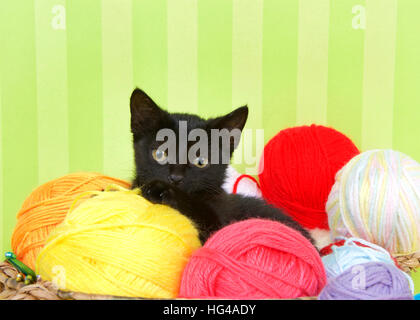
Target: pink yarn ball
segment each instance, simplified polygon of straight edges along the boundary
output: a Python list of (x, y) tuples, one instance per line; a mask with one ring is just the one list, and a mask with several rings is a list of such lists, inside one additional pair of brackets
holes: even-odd
[(184, 270), (180, 288), (180, 298), (217, 298), (240, 299), (296, 298), (303, 296), (317, 296), (326, 284), (326, 275), (322, 261), (316, 249), (308, 240), (295, 230), (275, 221), (260, 219), (249, 219), (229, 225), (215, 233), (200, 249), (195, 252)]

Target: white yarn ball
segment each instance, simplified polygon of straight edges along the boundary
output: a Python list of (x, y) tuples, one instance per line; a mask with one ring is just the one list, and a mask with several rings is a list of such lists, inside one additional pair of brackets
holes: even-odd
[[(260, 189), (258, 185), (252, 180), (245, 177), (239, 181), (237, 188), (237, 193), (242, 195), (251, 197), (262, 198), (262, 194)], [(230, 164), (227, 168), (226, 173), (225, 181), (222, 187), (227, 193), (233, 193), (234, 185), (237, 179), (241, 176)]]
[(340, 236), (361, 238), (381, 246), (395, 255), (406, 255), (420, 251), (420, 164), (403, 153), (391, 150), (371, 150), (358, 155), (349, 161), (336, 175), (335, 180), (326, 205), (329, 225), (333, 238)]
[(316, 248), (320, 250), (333, 242), (330, 231), (328, 230), (317, 228), (313, 228), (315, 229), (307, 229), (307, 230), (315, 242), (314, 244)]

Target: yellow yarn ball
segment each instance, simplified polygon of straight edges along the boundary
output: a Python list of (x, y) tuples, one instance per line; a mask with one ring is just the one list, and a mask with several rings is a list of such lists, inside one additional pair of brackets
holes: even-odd
[(191, 221), (177, 211), (167, 206), (153, 204), (140, 196), (138, 190), (126, 190), (120, 189), (116, 191), (94, 192), (94, 196), (80, 203), (75, 209), (71, 209), (64, 221), (49, 238), (45, 247), (39, 254), (36, 263), (36, 271), (43, 279), (52, 281), (62, 289), (84, 293), (134, 297), (157, 298), (175, 298), (178, 294), (182, 272), (192, 253), (201, 246), (197, 232)]

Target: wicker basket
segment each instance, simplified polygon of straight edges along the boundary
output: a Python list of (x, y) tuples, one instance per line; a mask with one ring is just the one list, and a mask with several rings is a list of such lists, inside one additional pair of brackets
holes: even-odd
[(415, 272), (417, 272), (419, 267), (420, 267), (420, 252), (418, 252), (413, 254), (404, 256), (400, 256), (396, 257), (396, 259), (398, 263), (402, 270), (408, 273)]
[[(146, 298), (140, 298), (122, 297), (106, 295), (87, 294), (83, 293), (63, 291), (58, 289), (52, 282), (40, 280), (33, 284), (26, 285), (22, 282), (17, 282), (16, 279), (18, 272), (12, 265), (6, 261), (0, 264), (0, 300), (143, 300)], [(396, 259), (402, 269), (406, 272), (416, 272), (416, 268), (420, 267), (420, 252), (412, 255), (396, 257)], [(317, 297), (301, 297), (297, 300), (315, 300)]]
[(12, 265), (6, 261), (0, 264), (0, 300), (123, 300), (141, 300), (144, 298), (116, 297), (118, 296), (101, 295), (89, 294), (74, 292), (63, 291), (58, 289), (52, 282), (40, 280), (33, 284), (26, 285), (22, 282), (17, 282), (16, 279), (18, 272)]
[[(34, 284), (26, 285), (22, 282), (17, 282), (16, 279), (18, 272), (12, 265), (6, 261), (0, 264), (0, 300), (147, 300), (144, 298), (122, 297), (116, 296), (104, 295), (88, 294), (76, 292), (71, 292), (59, 290), (52, 282), (40, 280)], [(295, 300), (316, 300), (316, 297), (302, 297)]]

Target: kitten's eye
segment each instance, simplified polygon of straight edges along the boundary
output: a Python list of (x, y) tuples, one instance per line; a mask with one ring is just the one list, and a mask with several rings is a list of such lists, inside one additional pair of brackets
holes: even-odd
[(199, 168), (203, 168), (207, 166), (208, 164), (208, 159), (203, 157), (199, 157), (194, 160), (193, 164)]
[(152, 155), (155, 160), (160, 163), (164, 162), (167, 158), (167, 156), (166, 152), (158, 149), (156, 149), (152, 151)]

